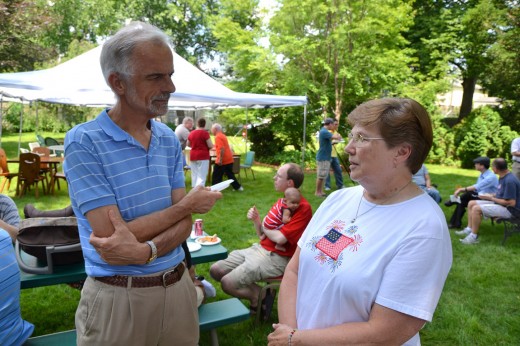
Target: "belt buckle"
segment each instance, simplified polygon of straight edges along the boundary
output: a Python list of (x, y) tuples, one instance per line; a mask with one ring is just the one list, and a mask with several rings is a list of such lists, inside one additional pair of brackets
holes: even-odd
[(176, 281), (172, 282), (171, 284), (167, 284), (167, 282), (166, 281), (168, 276), (171, 275), (176, 274), (174, 273), (178, 272), (178, 267), (175, 268), (175, 269), (168, 271), (164, 273), (163, 272), (162, 279), (162, 284), (164, 288), (170, 287), (176, 283)]

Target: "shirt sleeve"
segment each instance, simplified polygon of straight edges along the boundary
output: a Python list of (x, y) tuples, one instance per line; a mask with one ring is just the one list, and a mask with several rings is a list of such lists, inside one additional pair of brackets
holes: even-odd
[(16, 205), (12, 199), (6, 196), (6, 197), (1, 200), (0, 202), (2, 209), (1, 213), (2, 219), (4, 222), (12, 226), (17, 227), (19, 226), (20, 220), (20, 216)]
[(504, 188), (503, 191), (502, 196), (497, 196), (498, 198), (502, 198), (508, 200), (516, 200), (517, 196), (519, 195), (517, 190), (518, 186), (518, 185), (514, 183), (515, 177), (510, 173), (509, 172), (509, 177), (506, 176), (507, 180), (505, 178), (503, 181)]
[(495, 174), (488, 171), (487, 172), (487, 173), (482, 176), (482, 179), (478, 180), (476, 184), (473, 186), (476, 188), (477, 192), (488, 189), (493, 186), (497, 186), (496, 185), (497, 180)]
[(520, 138), (517, 138), (513, 140), (511, 144), (511, 153), (518, 151), (520, 151)]
[[(401, 246), (384, 271), (384, 275), (375, 302), (386, 307), (427, 321), (431, 321), (442, 291), (452, 260), (451, 246), (447, 246), (443, 239), (427, 238), (411, 238)], [(432, 258), (441, 258), (437, 261), (432, 261)]]
[(320, 134), (323, 139), (331, 139), (333, 135), (331, 132), (326, 129), (323, 129), (325, 130), (320, 133), (322, 134)]
[[(67, 148), (65, 171), (67, 178), (70, 182), (68, 186), (70, 193), (73, 195), (78, 207), (84, 215), (89, 211), (102, 206), (117, 204), (114, 192), (111, 187), (104, 173), (102, 164), (92, 152), (76, 142), (71, 142)], [(91, 193), (93, 187), (96, 188), (96, 194)]]
[(295, 244), (297, 243), (311, 219), (312, 217), (312, 211), (311, 207), (307, 201), (301, 203), (299, 208), (295, 212), (292, 217), (289, 223), (285, 224), (280, 230), (282, 233), (290, 243)]
[(223, 141), (221, 137), (217, 135), (218, 136), (215, 136), (215, 146), (216, 160), (217, 162), (221, 162), (221, 153), (220, 151), (223, 145), (224, 145)]

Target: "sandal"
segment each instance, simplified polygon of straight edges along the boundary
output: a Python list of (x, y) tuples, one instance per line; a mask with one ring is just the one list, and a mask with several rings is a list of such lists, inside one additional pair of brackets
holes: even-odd
[(272, 308), (273, 307), (276, 295), (276, 290), (270, 289), (270, 288), (266, 290), (266, 294), (263, 300), (262, 301), (261, 311), (261, 315), (260, 317), (264, 320), (262, 321), (267, 321), (269, 318), (271, 314)]

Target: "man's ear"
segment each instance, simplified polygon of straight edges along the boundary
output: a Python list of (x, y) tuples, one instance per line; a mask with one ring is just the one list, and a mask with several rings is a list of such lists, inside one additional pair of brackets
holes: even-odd
[(118, 73), (111, 73), (108, 78), (108, 81), (110, 86), (114, 93), (115, 93), (119, 96), (125, 95), (124, 94), (126, 89), (126, 85), (124, 80), (122, 79)]

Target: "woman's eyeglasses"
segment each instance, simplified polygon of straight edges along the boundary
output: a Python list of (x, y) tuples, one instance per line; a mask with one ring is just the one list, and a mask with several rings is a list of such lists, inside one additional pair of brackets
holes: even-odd
[(365, 137), (362, 135), (358, 133), (356, 134), (351, 133), (353, 132), (349, 132), (348, 136), (349, 142), (352, 141), (353, 141), (356, 146), (359, 146), (364, 144), (372, 140), (384, 140), (384, 138), (376, 137)]

